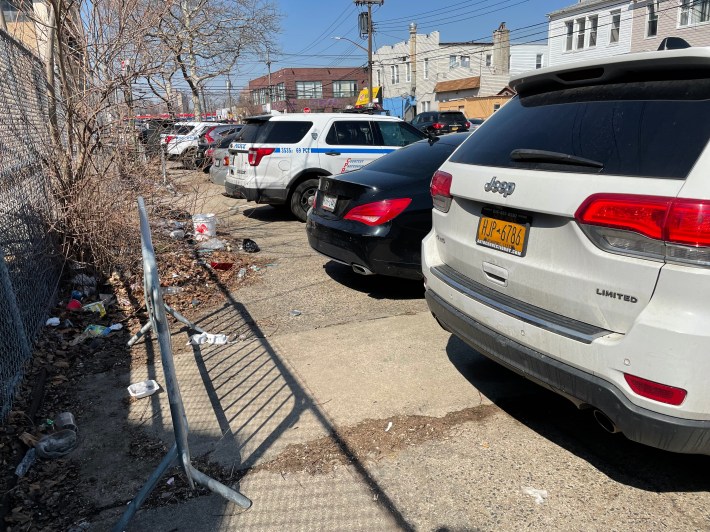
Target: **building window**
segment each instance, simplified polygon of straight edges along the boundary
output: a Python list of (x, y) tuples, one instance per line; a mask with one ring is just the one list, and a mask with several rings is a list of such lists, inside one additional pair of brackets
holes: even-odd
[(274, 100), (277, 101), (282, 101), (286, 100), (286, 94), (285, 85), (284, 83), (280, 83), (275, 86), (274, 91)]
[(657, 35), (658, 17), (658, 6), (656, 0), (647, 3), (647, 14), (646, 33), (646, 37), (652, 37)]
[(391, 68), (391, 83), (394, 84), (398, 84), (400, 80), (399, 79), (399, 66), (397, 65), (392, 65)]
[(422, 103), (422, 107), (421, 111), (424, 112), (426, 112), (430, 110), (430, 103), (429, 101), (425, 101), (423, 102)]
[(495, 103), (493, 106), (493, 112), (494, 112), (498, 111), (501, 107), (501, 104), (499, 103)]
[(569, 51), (573, 49), (574, 35), (574, 25), (573, 21), (566, 21), (565, 24), (566, 30), (565, 51)]
[(610, 32), (610, 44), (618, 43), (619, 41), (621, 20), (621, 10), (615, 10), (611, 12), (611, 19), (612, 17)]
[(581, 18), (576, 21), (577, 27), (577, 34), (576, 49), (583, 49), (585, 45), (585, 40), (586, 18)]
[(458, 66), (457, 57), (456, 55), (450, 55), (449, 58), (449, 69), (453, 69), (457, 67)]
[(460, 66), (466, 68), (470, 68), (470, 56), (460, 56)]
[(492, 65), (492, 54), (486, 54), (485, 59), (485, 64), (488, 68), (489, 67)]
[(346, 98), (353, 97), (357, 95), (357, 85), (356, 81), (352, 80), (338, 80), (333, 82), (333, 98)]
[(710, 0), (682, 0), (680, 10), (680, 26), (687, 26), (710, 21)]
[(424, 64), (424, 79), (429, 79), (429, 60), (430, 59), (426, 58), (424, 60), (423, 66)]
[(598, 20), (598, 16), (591, 16), (588, 18), (589, 26), (589, 47), (595, 47), (596, 45), (597, 38)]
[(406, 63), (405, 70), (406, 68), (406, 80), (407, 82), (411, 82), (411, 63)]
[(296, 95), (297, 99), (322, 98), (322, 81), (296, 81)]
[(538, 69), (542, 68), (543, 66), (543, 54), (537, 54), (536, 57), (536, 63), (535, 68)]
[[(28, 8), (28, 5), (24, 5), (22, 10), (18, 9), (19, 6), (24, 3), (20, 0), (0, 0), (0, 8), (3, 12), (7, 23), (23, 22), (28, 20), (24, 10)], [(32, 11), (32, 4), (29, 4), (29, 10)]]

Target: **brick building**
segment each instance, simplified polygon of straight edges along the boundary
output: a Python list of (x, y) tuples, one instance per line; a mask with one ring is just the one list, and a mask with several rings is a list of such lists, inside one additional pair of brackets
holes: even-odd
[(271, 83), (269, 87), (269, 76), (264, 76), (248, 81), (252, 104), (259, 105), (266, 112), (270, 101), (272, 110), (291, 112), (301, 112), (307, 107), (312, 112), (331, 112), (340, 110), (355, 104), (359, 91), (368, 85), (367, 69), (362, 67), (321, 67), (319, 68), (284, 68), (271, 74)]

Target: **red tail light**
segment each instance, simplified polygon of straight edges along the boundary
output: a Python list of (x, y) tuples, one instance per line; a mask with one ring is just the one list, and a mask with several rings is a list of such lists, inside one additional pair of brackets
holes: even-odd
[(212, 156), (214, 152), (214, 148), (208, 148), (205, 152), (205, 156), (207, 157), (211, 157)]
[(608, 251), (676, 262), (710, 265), (710, 201), (667, 197), (615, 194), (594, 194), (584, 201), (575, 214), (575, 218), (595, 244)]
[(396, 199), (389, 199), (358, 206), (349, 211), (344, 217), (344, 219), (356, 221), (372, 226), (381, 225), (393, 219), (403, 212), (408, 207), (411, 202), (411, 198), (400, 198)]
[(229, 156), (225, 156), (223, 160), (223, 166), (229, 166), (230, 160)]
[(205, 134), (205, 139), (207, 143), (211, 143), (215, 142), (215, 140), (211, 135), (211, 134), (216, 128), (217, 127), (212, 127), (208, 129), (208, 130)]
[(464, 123), (464, 127), (467, 129), (469, 129), (471, 125), (471, 123), (467, 121)]
[(432, 125), (432, 128), (436, 130), (439, 130), (445, 127), (445, 125), (437, 122)]
[(430, 186), (430, 190), (433, 201), (434, 208), (443, 212), (448, 212), (452, 199), (450, 191), (452, 180), (452, 175), (448, 173), (438, 170), (433, 176)]
[(167, 135), (165, 138), (165, 143), (167, 144), (175, 138), (175, 136), (173, 135)]
[(270, 155), (276, 150), (273, 148), (249, 148), (248, 153), (248, 162), (250, 166), (258, 166), (264, 156)]
[(683, 389), (659, 383), (628, 374), (624, 374), (625, 379), (629, 386), (636, 394), (659, 402), (677, 406), (681, 404), (687, 395), (687, 391)]

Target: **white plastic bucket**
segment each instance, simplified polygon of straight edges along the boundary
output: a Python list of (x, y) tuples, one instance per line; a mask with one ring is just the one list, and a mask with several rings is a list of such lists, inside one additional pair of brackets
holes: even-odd
[(195, 240), (201, 241), (204, 240), (208, 240), (216, 236), (216, 222), (217, 222), (215, 214), (209, 213), (211, 214), (197, 214), (192, 216), (194, 230)]

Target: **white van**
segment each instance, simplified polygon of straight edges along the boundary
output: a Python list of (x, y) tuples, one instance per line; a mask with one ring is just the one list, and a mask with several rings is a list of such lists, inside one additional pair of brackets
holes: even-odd
[(267, 115), (248, 118), (236, 141), (230, 147), (231, 161), (225, 184), (226, 194), (260, 203), (287, 206), (299, 220), (305, 221), (312, 197), (317, 189), (319, 176), (339, 174), (362, 167), (380, 156), (426, 137), (420, 131), (396, 117), (349, 113), (330, 113), (316, 114), (301, 113), (297, 114)]

